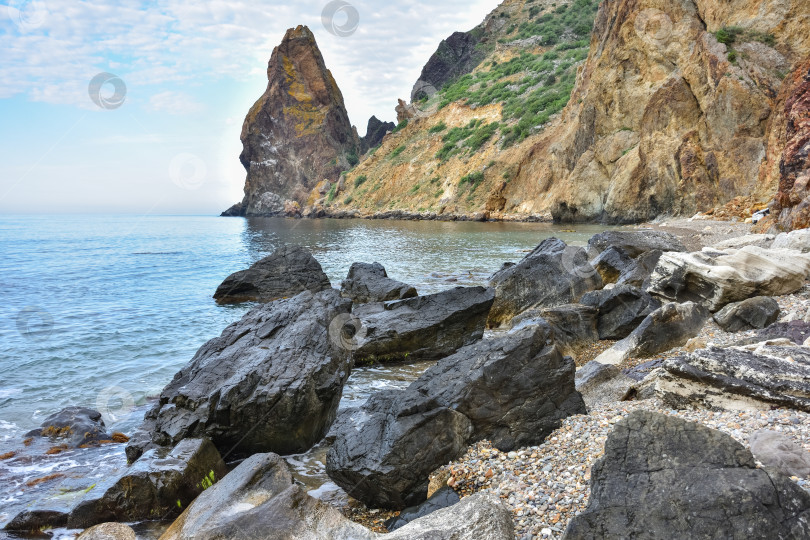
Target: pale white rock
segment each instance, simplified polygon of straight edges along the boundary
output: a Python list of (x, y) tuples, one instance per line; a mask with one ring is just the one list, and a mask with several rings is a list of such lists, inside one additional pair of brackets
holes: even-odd
[(810, 252), (810, 229), (801, 229), (786, 233), (782, 233), (777, 236), (772, 246), (774, 249), (790, 249), (800, 251), (804, 253)]
[(740, 249), (722, 251), (707, 247), (700, 252), (689, 253), (669, 252), (663, 254), (651, 276), (648, 291), (652, 294), (677, 302), (695, 301), (702, 304), (713, 312), (717, 311), (727, 304), (756, 296), (778, 296), (792, 293), (801, 289), (810, 273), (810, 256), (794, 250), (760, 248), (755, 246), (747, 246)]
[(764, 248), (771, 248), (776, 236), (769, 234), (752, 234), (726, 240), (714, 245), (713, 247), (718, 250), (735, 249), (740, 249), (747, 246), (754, 246)]

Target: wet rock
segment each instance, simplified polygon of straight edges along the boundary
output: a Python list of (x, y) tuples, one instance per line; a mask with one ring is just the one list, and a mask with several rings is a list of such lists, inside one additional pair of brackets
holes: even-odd
[(398, 540), (410, 539), (435, 540), (511, 540), (514, 536), (511, 515), (504, 505), (491, 495), (477, 494), (467, 498), (450, 508), (440, 509), (426, 517), (419, 518), (391, 534), (377, 534), (347, 519), (335, 508), (308, 495), (301, 486), (295, 484), (286, 463), (275, 454), (256, 454), (243, 462), (220, 482), (202, 493), (162, 536), (160, 540), (180, 540), (190, 538), (197, 540), (254, 540), (258, 538), (280, 540)]
[(479, 287), (457, 287), (440, 293), (384, 303), (372, 303), (356, 306), (346, 323), (345, 333), (351, 337), (346, 343), (346, 348), (352, 350), (355, 362), (383, 362), (408, 360), (437, 359), (453, 353), (461, 347), (480, 340), (483, 335), (488, 314), (494, 299), (494, 292), (490, 289)]
[(774, 406), (810, 411), (810, 349), (799, 347), (752, 345), (747, 350), (741, 347), (723, 348), (712, 347), (666, 360), (663, 369), (656, 378), (655, 385), (656, 392), (666, 404), (675, 408), (698, 407), (712, 409), (768, 409)]
[(117, 523), (104, 523), (92, 527), (81, 533), (76, 540), (136, 540), (136, 535), (133, 529), (125, 524)]
[(583, 304), (591, 306), (597, 309), (598, 317), (597, 327), (600, 339), (607, 340), (617, 340), (624, 339), (640, 325), (648, 315), (661, 307), (661, 303), (646, 292), (636, 287), (625, 285), (620, 285), (608, 290), (594, 291), (586, 294), (581, 300)]
[(168, 518), (178, 515), (208, 484), (222, 478), (226, 472), (225, 465), (213, 444), (208, 439), (186, 439), (172, 449), (152, 449), (119, 474), (99, 480), (84, 489), (75, 489), (81, 480), (66, 476), (51, 486), (50, 496), (38, 500), (13, 518), (6, 526), (6, 530), (19, 531), (39, 530), (45, 527), (62, 527), (81, 529), (105, 522), (127, 522)]
[(774, 298), (760, 296), (728, 305), (714, 315), (715, 322), (727, 332), (737, 332), (755, 329), (762, 329), (769, 326), (777, 321), (781, 311), (778, 303)]
[(551, 339), (553, 332), (549, 326), (540, 325), (520, 329), (493, 339), (479, 341), (438, 362), (404, 391), (388, 391), (375, 394), (361, 407), (343, 412), (333, 427), (335, 439), (327, 457), (327, 473), (339, 485), (370, 506), (399, 508), (425, 501), (429, 474), (440, 466), (460, 456), (470, 442), (486, 438), (502, 450), (539, 443), (568, 415), (584, 413), (585, 405), (574, 387), (574, 365), (572, 359), (563, 356)]
[(281, 247), (271, 255), (260, 260), (247, 269), (235, 273), (226, 278), (216, 291), (214, 297), (219, 304), (226, 304), (250, 301), (268, 302), (281, 298), (294, 296), (303, 291), (317, 292), (331, 288), (329, 280), (316, 259), (303, 247), (291, 245)]
[(238, 202), (233, 205), (229, 208), (220, 214), (221, 217), (241, 217), (245, 215), (245, 208), (242, 202)]
[(562, 240), (550, 238), (544, 241), (516, 265), (502, 269), (491, 277), (490, 284), (495, 290), (495, 300), (488, 321), (490, 327), (503, 326), (518, 314), (535, 307), (547, 308), (577, 302), (585, 293), (602, 287), (602, 280), (599, 274), (589, 263), (587, 254), (584, 249), (566, 245)]
[(647, 316), (641, 324), (626, 338), (620, 341), (596, 358), (596, 361), (606, 364), (619, 364), (630, 357), (645, 358), (686, 344), (689, 339), (698, 335), (703, 326), (710, 316), (708, 310), (698, 304), (688, 302), (684, 304), (670, 303), (663, 306)]
[(28, 432), (24, 437), (48, 437), (55, 443), (66, 444), (70, 447), (77, 448), (86, 445), (97, 444), (102, 441), (110, 442), (112, 436), (107, 431), (100, 412), (92, 409), (81, 407), (68, 407), (47, 417), (43, 422), (40, 428)]
[(635, 262), (622, 248), (614, 246), (610, 246), (599, 254), (591, 263), (600, 275), (604, 284), (615, 283), (623, 273), (635, 266)]
[(802, 287), (810, 271), (810, 256), (787, 250), (766, 249), (748, 246), (739, 250), (719, 251), (708, 249), (695, 253), (665, 253), (661, 258), (652, 276), (648, 292), (669, 300), (681, 302), (692, 301), (701, 303), (714, 313), (726, 305), (756, 296), (776, 296), (794, 293)]
[(769, 430), (759, 430), (752, 434), (749, 441), (752, 455), (765, 466), (775, 470), (787, 476), (796, 476), (802, 478), (810, 477), (810, 453), (803, 449), (783, 433)]
[(342, 296), (350, 299), (355, 303), (381, 302), (416, 297), (417, 293), (415, 288), (406, 284), (389, 278), (385, 269), (380, 263), (371, 264), (363, 263), (352, 263), (346, 279), (342, 282), (341, 291)]
[(457, 493), (450, 487), (445, 485), (441, 488), (424, 502), (417, 506), (406, 508), (399, 515), (390, 519), (385, 522), (386, 527), (390, 532), (398, 529), (417, 519), (428, 515), (438, 510), (449, 507), (457, 503), (461, 500)]
[(565, 540), (644, 538), (801, 538), (810, 536), (810, 495), (783, 475), (757, 467), (751, 453), (729, 436), (696, 423), (649, 411), (635, 411), (618, 423), (607, 439), (604, 456), (593, 465), (591, 495), (588, 508), (570, 522), (564, 536)]
[(271, 450), (280, 453), (304, 452), (322, 437), (334, 418), (343, 387), (350, 371), (350, 361), (342, 347), (341, 327), (349, 318), (350, 300), (342, 299), (336, 289), (316, 293), (304, 292), (290, 299), (281, 300), (254, 308), (239, 321), (228, 326), (220, 336), (207, 342), (163, 390), (158, 401), (146, 415), (140, 430), (131, 439), (127, 449), (128, 458), (133, 461), (146, 449), (158, 446), (171, 446), (188, 437), (210, 437), (223, 454), (235, 452), (239, 455)]
[(654, 250), (680, 252), (687, 250), (675, 236), (668, 232), (648, 230), (640, 231), (625, 231), (613, 230), (594, 235), (588, 242), (589, 251), (601, 253), (612, 247), (619, 248), (631, 258), (635, 258), (643, 254)]

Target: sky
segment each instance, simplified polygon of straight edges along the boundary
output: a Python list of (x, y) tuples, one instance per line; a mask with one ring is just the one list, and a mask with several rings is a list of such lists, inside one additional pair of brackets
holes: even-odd
[(407, 98), (425, 63), (441, 41), (455, 31), (472, 29), (500, 2), (496, 0), (213, 0), (0, 0), (0, 213), (108, 213), (215, 214), (242, 199), (245, 171), (239, 162), (241, 126), (246, 113), (267, 87), (266, 67), (273, 47), (280, 42), (287, 28), (302, 24), (309, 26), (343, 94), (351, 121), (363, 136), (370, 115), (394, 122), (396, 98)]

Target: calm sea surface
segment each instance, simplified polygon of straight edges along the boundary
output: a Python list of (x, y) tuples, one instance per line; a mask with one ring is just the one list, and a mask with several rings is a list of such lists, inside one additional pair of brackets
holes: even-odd
[[(0, 452), (19, 446), (20, 434), (39, 425), (46, 416), (72, 404), (100, 409), (113, 430), (129, 432), (140, 422), (148, 397), (155, 396), (205, 341), (220, 334), (225, 326), (241, 317), (250, 305), (220, 307), (210, 298), (219, 283), (230, 273), (245, 268), (283, 244), (296, 243), (309, 248), (337, 287), (353, 261), (383, 263), (391, 277), (414, 284), (422, 295), (458, 285), (481, 284), (506, 261), (515, 261), (550, 235), (580, 246), (604, 227), (566, 225), (450, 222), (254, 219), (176, 216), (21, 216), (0, 218)], [(360, 404), (374, 388), (407, 385), (423, 368), (375, 368), (355, 371), (347, 387), (342, 406)]]

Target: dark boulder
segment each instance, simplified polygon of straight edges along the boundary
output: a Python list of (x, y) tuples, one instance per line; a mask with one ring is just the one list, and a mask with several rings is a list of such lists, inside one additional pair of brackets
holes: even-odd
[(610, 364), (619, 364), (630, 357), (645, 358), (661, 353), (686, 344), (688, 340), (698, 335), (710, 316), (709, 311), (699, 304), (688, 302), (684, 304), (670, 303), (663, 306), (647, 316), (639, 326), (626, 338), (620, 341), (595, 359), (601, 363)]
[(618, 280), (620, 276), (634, 268), (636, 264), (634, 260), (620, 247), (610, 246), (596, 256), (596, 258), (590, 262), (600, 275), (604, 284), (614, 283)]
[(341, 298), (337, 290), (331, 289), (315, 294), (306, 291), (292, 298), (260, 306), (250, 311), (239, 321), (228, 326), (219, 337), (208, 341), (163, 390), (158, 401), (147, 414), (140, 431), (133, 436), (127, 448), (127, 456), (134, 461), (145, 449), (156, 446), (171, 446), (188, 437), (210, 437), (223, 453), (249, 454), (270, 450), (280, 453), (293, 453), (305, 451), (322, 437), (334, 419), (344, 384), (351, 370), (347, 352), (341, 349), (341, 324), (349, 315), (350, 301)]
[(774, 340), (782, 338), (790, 340), (801, 346), (806, 340), (810, 339), (810, 323), (799, 320), (782, 323), (775, 323), (765, 328), (754, 333), (752, 337), (742, 340), (742, 344), (751, 343), (756, 343), (769, 340)]
[(371, 264), (363, 263), (353, 263), (346, 278), (342, 283), (341, 290), (341, 296), (351, 299), (355, 303), (381, 302), (416, 297), (417, 293), (415, 288), (406, 284), (389, 278), (385, 269), (380, 263)]
[(281, 298), (290, 297), (304, 291), (317, 292), (331, 288), (330, 282), (319, 263), (305, 248), (293, 245), (281, 247), (271, 255), (260, 260), (247, 269), (232, 274), (225, 279), (215, 292), (214, 299), (220, 304), (240, 303), (249, 301), (268, 302)]
[(769, 326), (778, 320), (781, 310), (777, 301), (770, 297), (759, 296), (735, 303), (726, 306), (714, 315), (715, 322), (727, 332), (737, 332), (755, 329), (762, 329)]
[(480, 340), (484, 333), (487, 317), (494, 299), (494, 292), (490, 289), (479, 287), (457, 287), (440, 293), (384, 303), (372, 303), (356, 306), (344, 327), (344, 334), (352, 336), (344, 346), (352, 351), (355, 362), (383, 362), (408, 360), (437, 359), (453, 353), (461, 347)]
[(619, 248), (631, 258), (635, 258), (643, 254), (654, 250), (682, 252), (686, 251), (685, 246), (671, 233), (650, 230), (638, 231), (627, 231), (613, 230), (594, 235), (588, 242), (589, 251), (601, 253), (612, 247)]
[(172, 449), (152, 449), (130, 466), (126, 467), (117, 474), (100, 480), (77, 478), (65, 475), (50, 487), (50, 495), (35, 502), (11, 520), (5, 529), (15, 531), (29, 531), (52, 527), (65, 527), (73, 529), (83, 529), (100, 523), (116, 521), (128, 522), (170, 518), (177, 515), (210, 485), (226, 475), (225, 464), (213, 444), (208, 439), (186, 439)]
[(424, 502), (418, 505), (404, 509), (399, 515), (391, 518), (385, 522), (385, 526), (390, 532), (400, 528), (417, 519), (423, 517), (441, 509), (449, 507), (457, 503), (461, 500), (458, 494), (450, 486), (443, 486)]
[(426, 499), (429, 474), (440, 466), (460, 456), (472, 441), (487, 439), (502, 450), (539, 443), (568, 416), (586, 412), (581, 396), (574, 388), (574, 362), (568, 357), (563, 357), (551, 338), (554, 332), (547, 325), (520, 328), (497, 338), (481, 341), (439, 361), (404, 391), (388, 391), (375, 394), (362, 407), (342, 412), (332, 431), (336, 438), (327, 456), (327, 473), (339, 485), (370, 506), (399, 508), (420, 503)]
[(487, 53), (478, 46), (482, 34), (479, 30), (469, 32), (455, 32), (446, 39), (441, 41), (437, 49), (429, 59), (421, 72), (419, 80), (412, 89), (411, 96), (411, 101), (416, 102), (428, 97), (456, 78), (471, 72), (485, 58)]
[(607, 340), (617, 340), (624, 339), (638, 327), (648, 315), (661, 307), (661, 303), (646, 292), (636, 287), (625, 285), (620, 285), (608, 290), (593, 291), (583, 296), (581, 303), (596, 308), (598, 312), (598, 318), (597, 327), (600, 339)]
[(619, 277), (616, 282), (617, 285), (629, 285), (645, 289), (649, 286), (651, 276), (663, 253), (661, 250), (653, 250), (638, 256), (634, 261)]
[(490, 327), (502, 326), (521, 313), (536, 306), (546, 308), (577, 302), (585, 293), (602, 287), (602, 280), (599, 274), (590, 264), (585, 249), (569, 246), (559, 239), (550, 238), (544, 241), (516, 265), (504, 268), (491, 277), (490, 284), (495, 290), (495, 300), (488, 321)]
[(576, 355), (584, 348), (599, 340), (599, 335), (597, 329), (597, 310), (590, 306), (579, 304), (568, 304), (549, 308), (537, 308), (529, 310), (511, 320), (512, 329), (539, 324), (548, 324), (554, 331), (554, 341), (564, 354)]
[(723, 410), (729, 408), (753, 408), (766, 409), (772, 407), (791, 408), (810, 412), (810, 348), (759, 345), (751, 345), (748, 349), (736, 347), (724, 348), (711, 347), (664, 361), (664, 370), (659, 374), (655, 383), (656, 391), (665, 403), (674, 408), (689, 408), (698, 407)]
[(97, 444), (102, 441), (110, 442), (112, 435), (108, 434), (100, 412), (92, 409), (81, 407), (68, 407), (47, 417), (39, 428), (27, 433), (25, 437), (47, 437), (56, 442), (76, 448), (86, 445)]
[(569, 523), (564, 536), (565, 540), (605, 540), (635, 538), (759, 538), (785, 539), (810, 537), (810, 495), (781, 474), (758, 468), (750, 452), (729, 436), (696, 423), (648, 411), (635, 411), (618, 423), (607, 439), (604, 456), (593, 464), (591, 494), (588, 508)]

